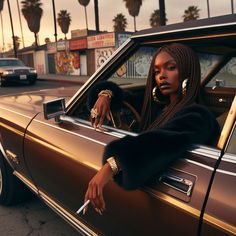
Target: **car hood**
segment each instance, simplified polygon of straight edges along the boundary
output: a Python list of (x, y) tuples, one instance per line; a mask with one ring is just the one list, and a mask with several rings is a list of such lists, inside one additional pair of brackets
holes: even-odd
[(42, 104), (46, 101), (48, 101), (56, 98), (63, 97), (67, 101), (75, 94), (78, 89), (79, 88), (73, 87), (67, 88), (61, 87), (63, 88), (50, 89), (40, 90), (22, 93), (17, 94), (7, 95), (0, 96), (0, 107), (4, 108), (8, 110), (32, 117), (36, 115), (37, 113), (42, 112), (43, 106)]

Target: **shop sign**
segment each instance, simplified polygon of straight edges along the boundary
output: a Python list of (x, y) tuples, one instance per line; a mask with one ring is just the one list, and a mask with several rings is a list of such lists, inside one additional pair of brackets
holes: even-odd
[(78, 29), (74, 30), (71, 30), (71, 38), (76, 38), (86, 36), (88, 35), (88, 30), (86, 29)]
[(87, 48), (87, 39), (80, 39), (76, 40), (70, 40), (69, 43), (69, 48), (70, 50), (83, 49)]
[(97, 48), (110, 47), (114, 47), (115, 45), (115, 33), (106, 33), (108, 34), (103, 34), (91, 36), (87, 37), (88, 48)]
[(69, 44), (68, 41), (58, 41), (57, 44), (57, 51), (63, 51), (68, 49), (69, 48)]
[(57, 49), (56, 51), (56, 43), (48, 43), (47, 46), (47, 52), (50, 53), (56, 53)]

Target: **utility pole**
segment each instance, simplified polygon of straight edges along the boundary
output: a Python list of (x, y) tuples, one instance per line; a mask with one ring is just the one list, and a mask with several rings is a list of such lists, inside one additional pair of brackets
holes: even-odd
[(159, 0), (159, 4), (160, 16), (160, 25), (162, 26), (166, 25), (166, 21), (165, 6), (165, 0)]
[(231, 0), (231, 4), (232, 14), (234, 14), (234, 5), (233, 0)]
[(207, 0), (207, 10), (208, 18), (210, 18), (210, 11), (209, 4), (209, 0)]
[(55, 34), (54, 32), (55, 39), (56, 44), (57, 42), (57, 31), (56, 16), (55, 4), (54, 0), (52, 0), (53, 10), (53, 16), (54, 22), (54, 26)]
[(98, 0), (94, 0), (94, 4), (95, 16), (95, 21), (96, 29), (96, 33), (99, 33), (100, 32), (99, 25), (99, 19), (98, 4)]
[(17, 52), (15, 40), (14, 30), (13, 25), (11, 11), (9, 0), (7, 0), (9, 13), (10, 20), (12, 33), (12, 37), (14, 50), (14, 55), (16, 59), (17, 57)]
[(16, 0), (17, 2), (18, 13), (19, 17), (20, 25), (22, 40), (23, 48), (25, 47), (24, 40), (23, 32), (22, 27), (21, 15), (20, 14), (19, 2), (20, 1)]

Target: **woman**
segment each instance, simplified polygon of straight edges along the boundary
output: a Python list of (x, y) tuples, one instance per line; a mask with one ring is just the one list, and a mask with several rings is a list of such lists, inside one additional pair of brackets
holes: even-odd
[[(106, 146), (103, 157), (103, 166), (92, 179), (89, 184), (85, 197), (85, 201), (90, 200), (96, 211), (101, 214), (105, 209), (105, 202), (103, 196), (103, 188), (112, 178), (121, 186), (126, 189), (136, 189), (144, 184), (153, 177), (159, 175), (175, 160), (183, 156), (186, 151), (194, 144), (213, 144), (216, 140), (211, 139), (218, 136), (219, 128), (214, 116), (202, 105), (196, 104), (199, 100), (200, 80), (200, 67), (198, 58), (190, 48), (182, 44), (174, 43), (160, 48), (154, 56), (151, 64), (142, 108), (141, 123), (140, 128), (142, 132), (137, 137), (129, 136), (111, 142)], [(119, 107), (122, 100), (125, 95), (119, 87), (110, 82), (104, 82), (95, 86), (88, 102), (90, 106), (94, 104), (91, 110), (92, 123), (95, 128), (102, 125), (105, 118), (110, 119), (109, 113), (111, 108), (115, 109)]]

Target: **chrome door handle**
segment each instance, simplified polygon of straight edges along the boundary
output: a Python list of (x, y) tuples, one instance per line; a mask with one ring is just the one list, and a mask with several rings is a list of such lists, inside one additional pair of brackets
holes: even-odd
[(167, 174), (163, 174), (159, 179), (159, 181), (168, 186), (189, 196), (191, 195), (191, 193), (193, 186), (193, 182), (190, 180), (180, 177), (173, 175)]

